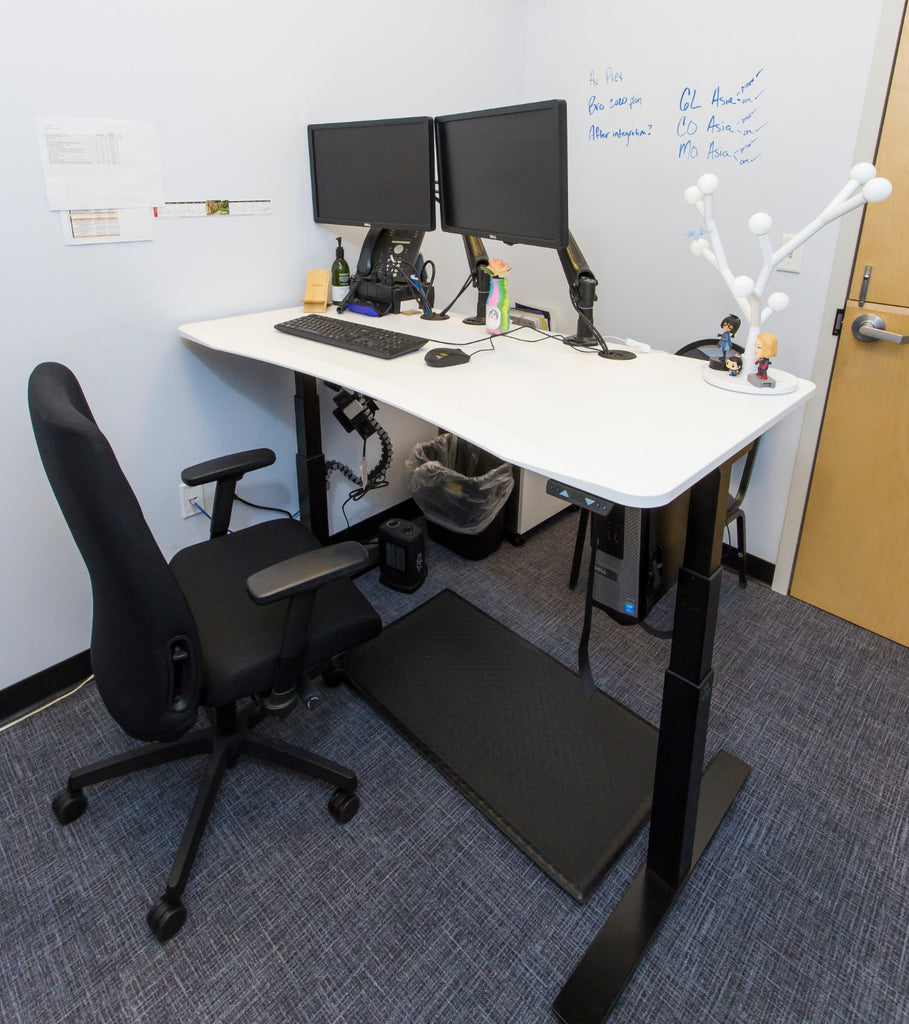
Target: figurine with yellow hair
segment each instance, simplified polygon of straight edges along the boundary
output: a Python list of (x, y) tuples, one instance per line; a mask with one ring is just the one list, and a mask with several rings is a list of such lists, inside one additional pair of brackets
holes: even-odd
[(765, 388), (775, 387), (775, 381), (768, 376), (768, 369), (771, 364), (771, 357), (776, 357), (778, 349), (778, 341), (775, 335), (768, 333), (761, 333), (756, 336), (754, 345), (755, 363), (756, 371), (748, 376), (748, 381), (756, 387)]

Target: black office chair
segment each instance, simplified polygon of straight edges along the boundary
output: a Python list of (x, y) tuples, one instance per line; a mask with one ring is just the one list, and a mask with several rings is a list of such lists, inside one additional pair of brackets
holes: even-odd
[[(745, 515), (742, 506), (751, 478), (759, 444), (758, 438), (740, 451), (734, 458), (734, 464), (744, 458), (736, 492), (730, 495), (726, 513), (725, 524), (727, 528), (736, 522), (736, 560), (739, 577), (739, 587), (747, 587), (746, 560), (746, 528)], [(589, 511), (581, 508), (568, 587), (574, 589), (578, 581), (588, 527)], [(676, 355), (708, 361), (720, 358), (722, 354), (716, 338), (708, 338), (688, 343), (676, 351)], [(745, 350), (734, 342), (731, 349), (740, 355)]]
[[(73, 374), (61, 364), (43, 363), (32, 372), (28, 388), (29, 409), (39, 451), (51, 486), (90, 574), (93, 603), (91, 662), (97, 688), (110, 714), (128, 735), (147, 744), (73, 772), (52, 805), (60, 824), (72, 823), (86, 808), (85, 786), (193, 755), (207, 755), (203, 777), (163, 894), (151, 908), (146, 921), (162, 944), (179, 931), (187, 915), (181, 898), (224, 773), (244, 754), (324, 780), (335, 787), (328, 809), (339, 822), (348, 822), (359, 808), (356, 774), (340, 765), (252, 729), (266, 716), (268, 702), (286, 708), (298, 684), (314, 674), (343, 672), (335, 657), (380, 632), (380, 618), (348, 577), (367, 562), (367, 551), (353, 541), (322, 548), (305, 527), (286, 517), (230, 533), (226, 530), (237, 481), (248, 471), (274, 462), (274, 454), (265, 448), (213, 460), (183, 472), (187, 484), (217, 481), (211, 539), (180, 551), (168, 565), (156, 544), (137, 501)], [(211, 721), (207, 728), (193, 729), (200, 707)]]

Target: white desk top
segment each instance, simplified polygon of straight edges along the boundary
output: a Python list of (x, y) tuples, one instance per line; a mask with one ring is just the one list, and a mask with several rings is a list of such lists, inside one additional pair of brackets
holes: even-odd
[[(799, 379), (797, 390), (787, 395), (740, 395), (709, 386), (702, 378), (704, 362), (653, 351), (628, 361), (605, 360), (590, 351), (578, 352), (553, 339), (526, 342), (540, 336), (526, 328), (515, 336), (495, 338), (495, 352), (478, 353), (466, 364), (433, 369), (423, 361), (426, 349), (386, 361), (279, 333), (272, 325), (302, 315), (298, 307), (181, 325), (180, 336), (207, 347), (299, 371), (365, 394), (442, 427), (511, 463), (620, 503), (640, 507), (663, 506), (809, 399), (815, 385)], [(343, 316), (360, 319), (377, 326), (420, 335), (446, 345), (486, 337), (485, 328), (464, 326), (459, 316), (440, 323), (402, 315), (376, 320), (348, 312)], [(488, 344), (483, 342), (465, 350), (474, 353)]]

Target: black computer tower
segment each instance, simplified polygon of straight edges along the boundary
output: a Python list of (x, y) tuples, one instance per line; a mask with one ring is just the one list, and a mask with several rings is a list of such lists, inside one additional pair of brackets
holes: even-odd
[(639, 509), (616, 504), (608, 514), (591, 514), (591, 539), (594, 550), (594, 573), (592, 587), (592, 602), (622, 624), (633, 624), (643, 620), (663, 594), (676, 583), (684, 552), (689, 493), (687, 492), (665, 507), (652, 509)]

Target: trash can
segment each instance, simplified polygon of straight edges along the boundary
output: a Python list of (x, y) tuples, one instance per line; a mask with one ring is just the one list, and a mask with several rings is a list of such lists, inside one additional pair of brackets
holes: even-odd
[(448, 433), (415, 445), (405, 464), (411, 475), (411, 488), (414, 500), (426, 517), (429, 536), (461, 556), (473, 560), (485, 558), (499, 547), (504, 531), (505, 505), (514, 485), (512, 466), (470, 443)]

